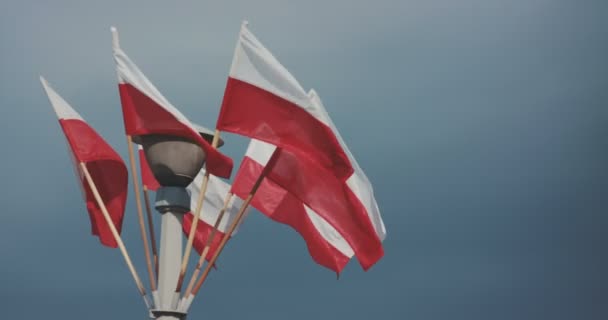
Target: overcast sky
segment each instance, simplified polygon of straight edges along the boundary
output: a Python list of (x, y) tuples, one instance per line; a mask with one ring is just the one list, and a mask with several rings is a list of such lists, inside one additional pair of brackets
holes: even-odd
[[(118, 27), (123, 48), (173, 104), (194, 121), (212, 127), (215, 122), (241, 20), (248, 19), (252, 30), (307, 89), (315, 87), (349, 146), (372, 181), (388, 232), (384, 258), (367, 273), (353, 260), (340, 278), (312, 261), (299, 234), (256, 213), (249, 216), (235, 240), (231, 241), (193, 306), (190, 319), (528, 319), (608, 319), (608, 261), (606, 243), (608, 201), (608, 1), (524, 0), (218, 1), (214, 4), (200, 1), (0, 1), (0, 129), (1, 136), (0, 305), (3, 319), (145, 319), (145, 310), (118, 250), (101, 247), (91, 231), (59, 126), (37, 78), (42, 75), (127, 159), (111, 46), (110, 25)], [(131, 186), (123, 236), (141, 275), (146, 276)], [(238, 162), (245, 150), (247, 139), (227, 134), (225, 151)]]

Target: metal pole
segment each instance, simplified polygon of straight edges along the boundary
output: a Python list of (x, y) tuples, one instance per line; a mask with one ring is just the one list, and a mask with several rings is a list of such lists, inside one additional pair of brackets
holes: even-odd
[(179, 276), (182, 257), (182, 226), (183, 214), (189, 211), (190, 203), (190, 198), (186, 190), (180, 187), (163, 187), (157, 190), (155, 207), (162, 215), (160, 242), (159, 270), (158, 281), (158, 290), (160, 305), (152, 312), (157, 320), (184, 320), (187, 314), (176, 311), (176, 301), (175, 289)]

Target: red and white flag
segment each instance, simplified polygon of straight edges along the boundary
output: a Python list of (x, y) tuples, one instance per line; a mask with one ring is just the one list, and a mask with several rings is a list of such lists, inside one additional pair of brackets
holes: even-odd
[[(332, 176), (312, 162), (264, 142), (252, 140), (233, 184), (233, 192), (241, 197), (246, 196), (266, 165), (270, 165), (265, 178), (253, 199), (252, 205), (269, 217), (279, 222), (290, 225), (302, 235), (306, 242), (312, 257), (318, 263), (339, 273), (351, 257), (355, 254), (363, 268), (367, 270), (383, 256), (381, 241), (385, 236), (384, 226), (378, 211), (368, 211), (365, 204), (370, 198), (360, 198), (347, 184)], [(376, 232), (374, 221), (379, 222), (381, 232)], [(371, 186), (358, 185), (362, 189), (371, 190)], [(277, 149), (271, 164), (267, 163)], [(373, 199), (372, 207), (378, 208)]]
[(114, 224), (118, 232), (121, 232), (128, 187), (128, 171), (122, 159), (104, 139), (91, 127), (83, 119), (68, 103), (53, 90), (45, 79), (41, 77), (41, 82), (58, 117), (60, 125), (68, 142), (70, 155), (74, 163), (84, 197), (92, 228), (92, 234), (98, 236), (102, 244), (106, 246), (116, 248), (117, 244), (105, 219), (84, 176), (80, 169), (79, 163), (85, 163)]
[(313, 159), (325, 168), (329, 172), (344, 180), (354, 172), (347, 156), (340, 146), (338, 139), (316, 105), (312, 103), (306, 92), (296, 80), (247, 28), (245, 21), (241, 28), (233, 59), (217, 125), (218, 129), (246, 136), (273, 144), (284, 149)]
[(231, 173), (233, 165), (232, 159), (222, 154), (216, 149), (197, 132), (196, 128), (178, 109), (173, 106), (147, 78), (119, 46), (117, 29), (112, 28), (113, 38), (113, 52), (117, 70), (125, 129), (127, 134), (135, 137), (140, 135), (155, 134), (173, 135), (188, 139), (200, 145), (206, 155), (206, 167), (212, 175), (228, 178)]
[[(290, 226), (302, 236), (306, 243), (309, 253), (315, 262), (334, 271), (339, 274), (354, 254), (353, 250), (340, 234), (322, 217), (292, 194), (269, 179), (264, 179), (252, 200), (251, 205), (268, 217), (276, 221)], [(261, 174), (275, 149), (272, 145), (256, 140), (252, 140), (242, 161), (233, 184), (232, 191), (241, 198), (245, 198), (249, 193), (255, 182)]]
[[(193, 244), (196, 251), (201, 254), (213, 229), (228, 193), (230, 192), (231, 185), (214, 176), (209, 176), (209, 180), (202, 207)], [(226, 234), (230, 226), (236, 217), (244, 201), (235, 196), (230, 201), (223, 217), (214, 236), (208, 253), (205, 258), (208, 260), (213, 256), (221, 240)], [(191, 198), (191, 209), (196, 207), (196, 203), (200, 192), (200, 188), (205, 171), (202, 169), (192, 183), (187, 188)], [(188, 213), (184, 215), (183, 226), (183, 232), (188, 237), (194, 216), (192, 213)], [(235, 235), (238, 229), (237, 227), (231, 236)]]

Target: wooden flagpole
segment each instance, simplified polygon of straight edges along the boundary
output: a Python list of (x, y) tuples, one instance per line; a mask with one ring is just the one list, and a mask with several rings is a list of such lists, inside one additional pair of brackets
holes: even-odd
[[(197, 202), (195, 213), (191, 226), (187, 244), (185, 249), (178, 280), (175, 292), (179, 293), (182, 288), (187, 267), (192, 248), (198, 222), (200, 215), (205, 194), (207, 189), (209, 178), (209, 171), (206, 169), (203, 179), (201, 188)], [(213, 148), (216, 148), (219, 143), (220, 135), (220, 131), (216, 129), (213, 136), (212, 145)]]
[(195, 269), (192, 275), (187, 288), (184, 293), (183, 297), (188, 297), (192, 291), (192, 290), (204, 263), (205, 259), (212, 244), (213, 240), (230, 202), (233, 197), (233, 193), (228, 193), (223, 206), (218, 216), (211, 232), (207, 239), (206, 243)]
[(154, 271), (152, 266), (150, 254), (150, 250), (146, 233), (141, 201), (139, 187), (139, 181), (137, 177), (134, 153), (133, 151), (132, 144), (133, 143), (131, 135), (126, 135), (129, 154), (130, 164), (133, 181), (134, 190), (138, 214), (138, 218), (140, 229), (141, 237), (143, 242), (145, 254), (147, 269), (149, 277), (151, 291), (156, 291), (156, 283), (154, 275)]
[(116, 242), (134, 279), (138, 289), (148, 309), (150, 309), (151, 305), (146, 295), (145, 289), (135, 269), (122, 240), (108, 212), (104, 203), (92, 178), (84, 162), (80, 162), (80, 167), (84, 174), (88, 184), (92, 191), (97, 203), (99, 206), (102, 212), (107, 224), (108, 224)]
[(155, 277), (157, 280), (159, 270), (158, 261), (158, 256), (157, 249), (156, 240), (151, 209), (148, 191), (148, 189), (146, 185), (142, 183), (146, 210), (148, 222), (148, 227), (150, 234), (150, 239), (153, 257), (153, 261), (155, 273)]

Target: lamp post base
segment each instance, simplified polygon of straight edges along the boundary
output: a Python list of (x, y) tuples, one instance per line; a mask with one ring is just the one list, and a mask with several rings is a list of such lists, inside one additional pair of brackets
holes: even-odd
[(157, 320), (185, 320), (188, 314), (173, 310), (151, 310), (152, 314), (155, 318)]

